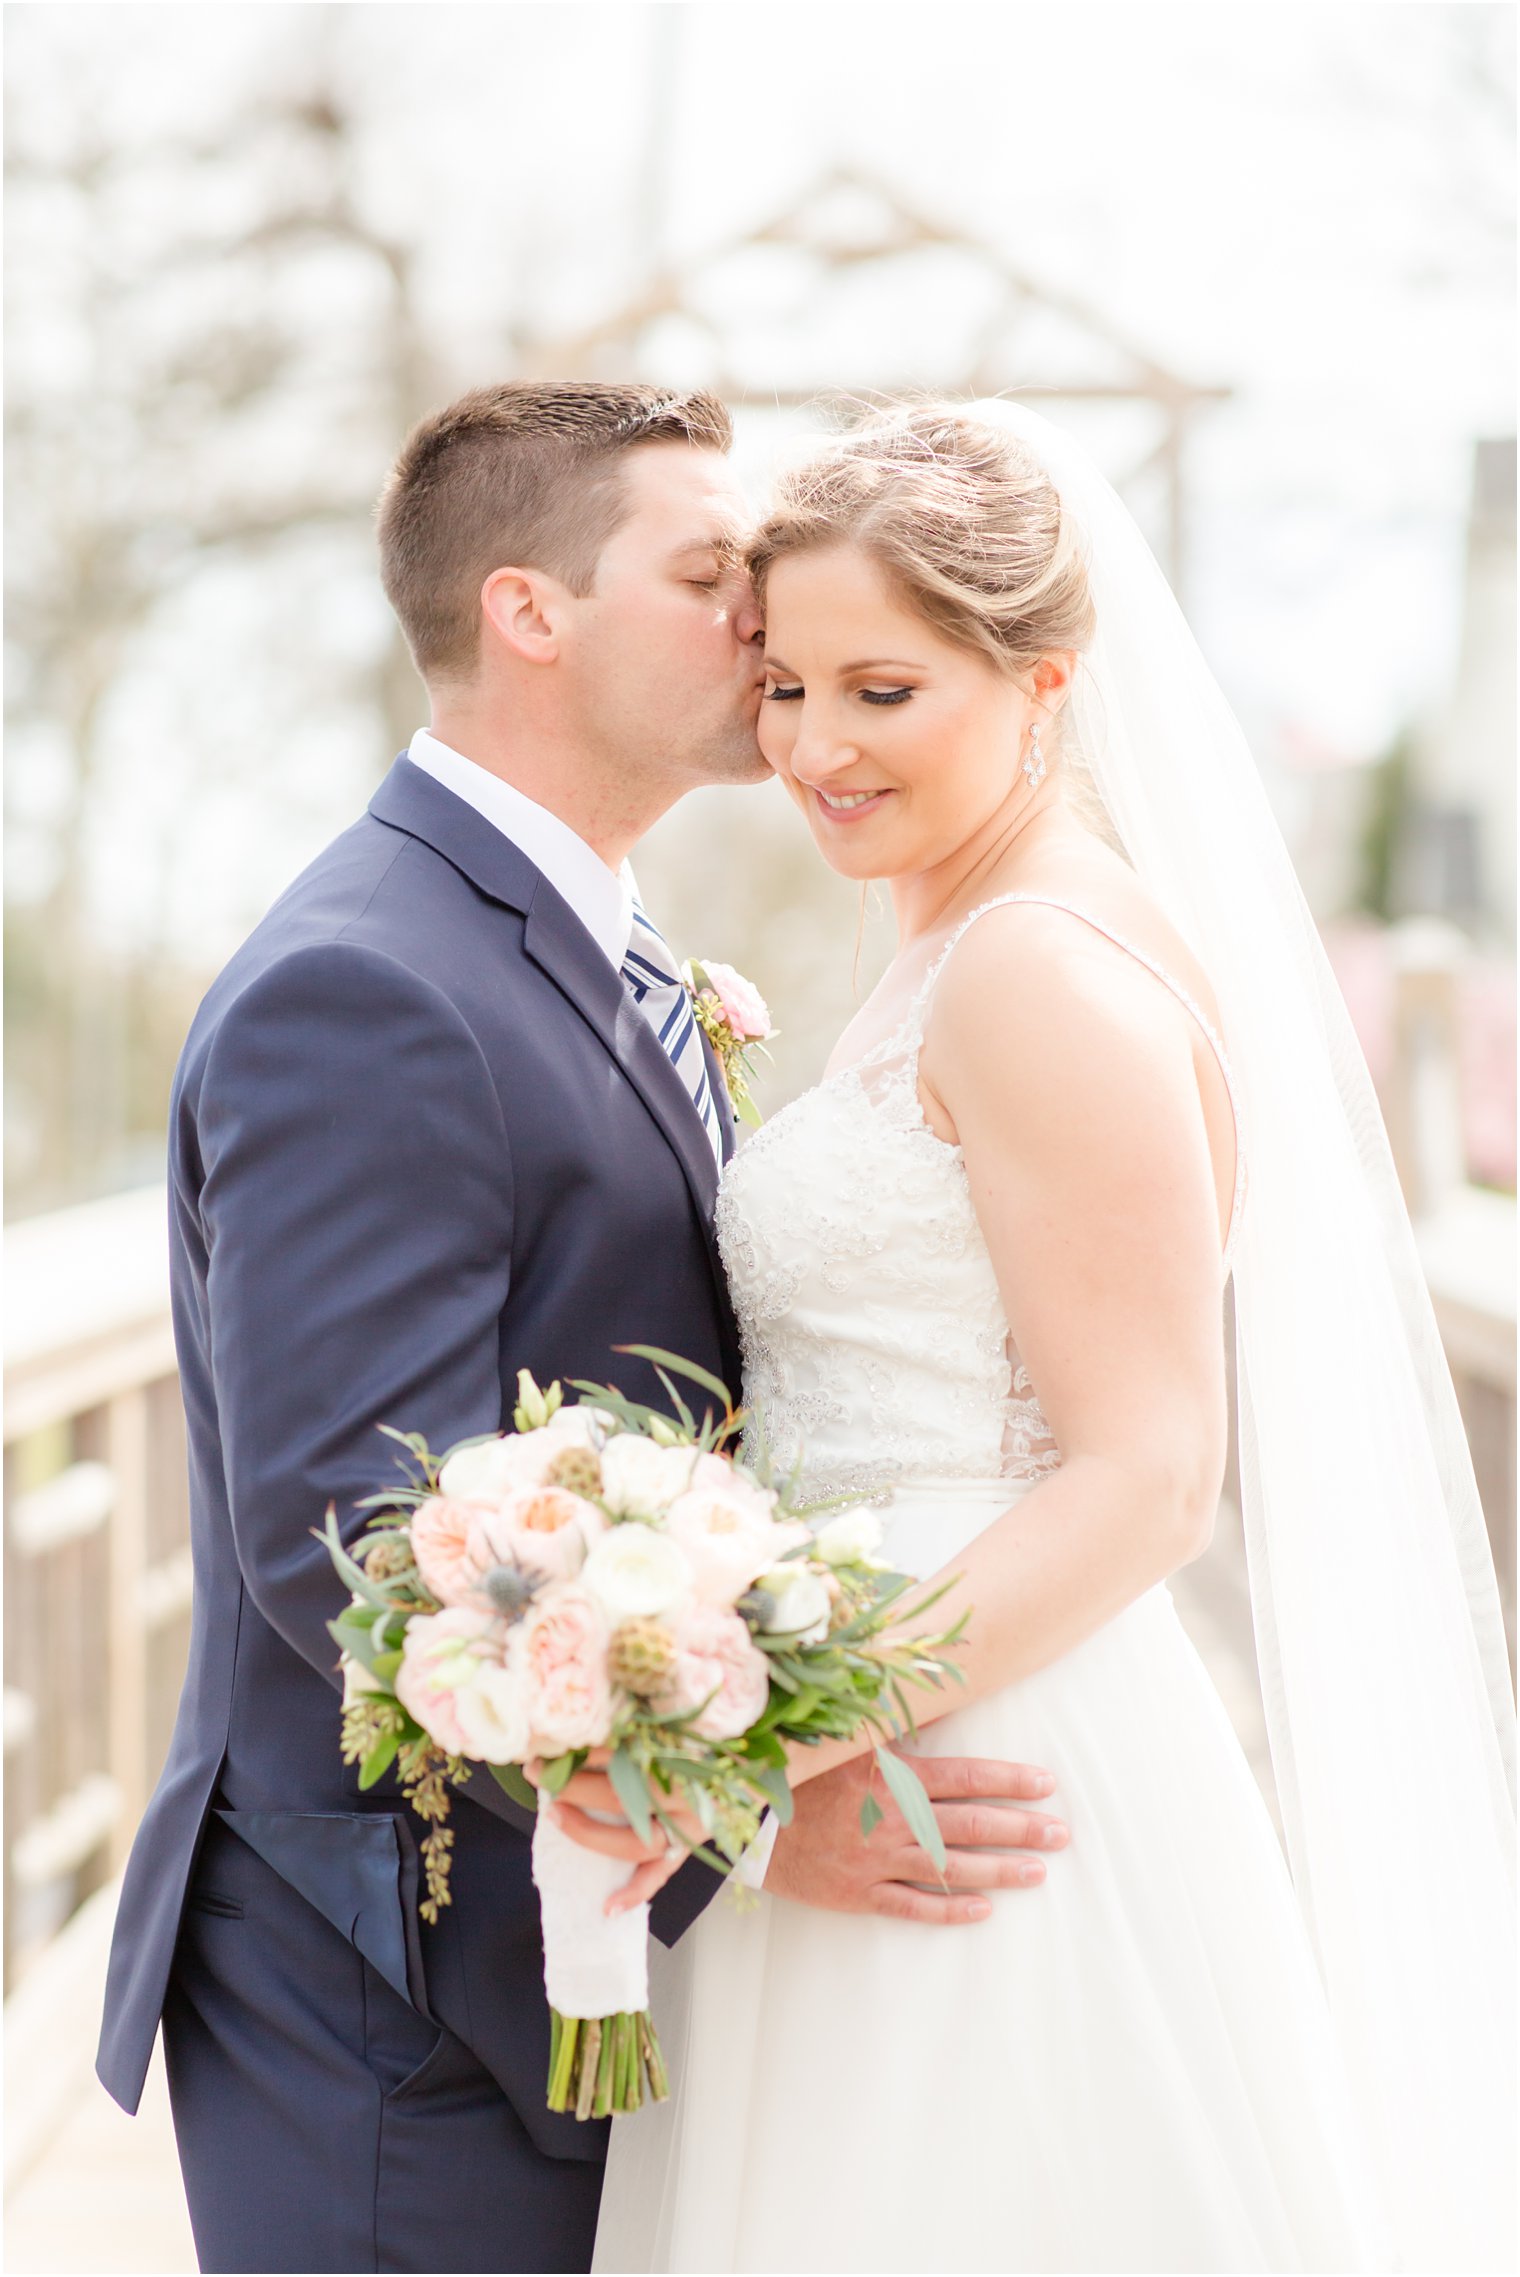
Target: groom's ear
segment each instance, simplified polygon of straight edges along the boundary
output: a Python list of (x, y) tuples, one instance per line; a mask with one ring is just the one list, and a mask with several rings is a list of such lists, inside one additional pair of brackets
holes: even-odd
[(502, 567), (485, 580), (480, 594), (485, 637), (494, 637), (501, 647), (523, 662), (542, 665), (557, 661), (571, 597), (565, 585), (545, 572)]

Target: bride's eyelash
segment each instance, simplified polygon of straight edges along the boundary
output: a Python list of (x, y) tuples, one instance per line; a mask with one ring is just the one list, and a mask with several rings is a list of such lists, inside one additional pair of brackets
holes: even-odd
[[(901, 687), (889, 690), (877, 690), (863, 689), (858, 691), (863, 701), (875, 705), (895, 705), (908, 701), (913, 692), (910, 688)], [(766, 700), (776, 702), (801, 700), (804, 690), (800, 684), (786, 684), (776, 686), (766, 691)]]

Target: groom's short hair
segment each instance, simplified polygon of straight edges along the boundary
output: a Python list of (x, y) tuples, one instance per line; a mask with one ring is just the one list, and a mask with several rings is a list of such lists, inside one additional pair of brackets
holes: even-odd
[(479, 656), (481, 586), (494, 569), (512, 565), (548, 571), (580, 595), (591, 591), (600, 554), (626, 512), (619, 462), (625, 451), (642, 444), (675, 440), (726, 452), (733, 438), (730, 416), (720, 399), (703, 391), (680, 392), (641, 383), (513, 382), (475, 390), (420, 423), (407, 439), (378, 504), (378, 532), (382, 581), (424, 679), (455, 679), (471, 675)]

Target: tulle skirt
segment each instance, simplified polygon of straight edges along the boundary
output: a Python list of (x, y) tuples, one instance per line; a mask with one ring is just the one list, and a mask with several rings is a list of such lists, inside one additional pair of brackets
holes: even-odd
[[(1348, 2272), (1387, 2267), (1323, 1995), (1274, 1829), (1233, 1729), (1164, 1589), (1158, 1587), (1057, 1664), (923, 1729), (922, 1752), (1002, 1757), (1050, 1768), (1072, 1837), (1037, 1888), (998, 1893), (987, 1922), (953, 1929), (817, 1911), (780, 1898), (718, 1899), (673, 1953), (658, 1955), (652, 1998), (672, 2072), (672, 2101), (615, 2122), (594, 2267), (602, 2271)], [(925, 1481), (889, 1512), (890, 1555), (907, 1570), (930, 1573), (1010, 1502), (1007, 1482)]]

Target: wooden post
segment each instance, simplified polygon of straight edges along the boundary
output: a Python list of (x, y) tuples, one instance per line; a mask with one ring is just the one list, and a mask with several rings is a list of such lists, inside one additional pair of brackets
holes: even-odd
[(111, 1843), (113, 1868), (122, 1865), (148, 1797), (147, 1739), (149, 1634), (144, 1615), (143, 1584), (148, 1565), (149, 1412), (147, 1386), (136, 1386), (113, 1397), (107, 1411), (107, 1456), (118, 1487), (109, 1530), (110, 1615), (108, 1734), (108, 1764), (123, 1799)]

